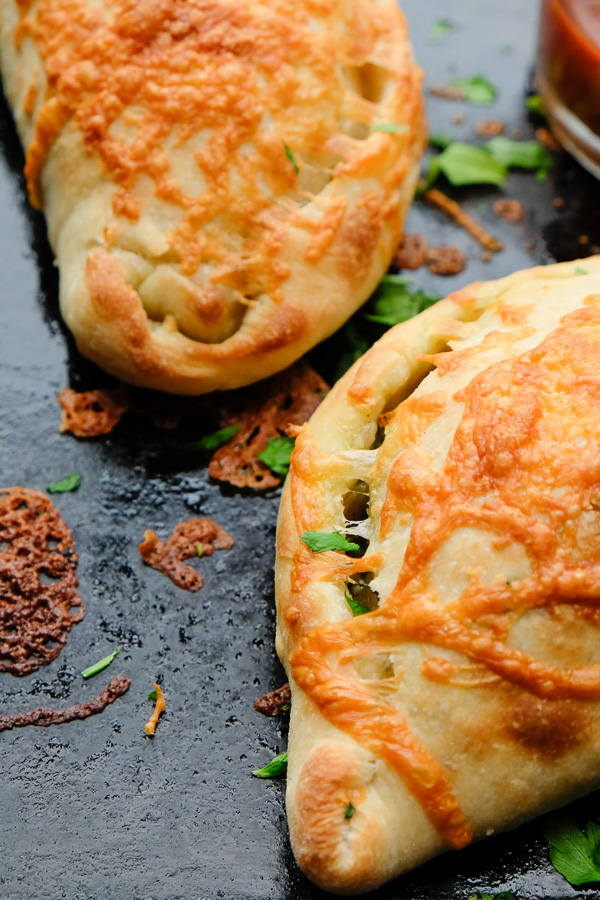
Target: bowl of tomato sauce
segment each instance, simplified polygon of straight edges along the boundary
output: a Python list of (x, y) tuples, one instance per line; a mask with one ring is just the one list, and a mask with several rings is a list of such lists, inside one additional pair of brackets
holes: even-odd
[(536, 79), (551, 127), (559, 140), (587, 169), (600, 178), (600, 0), (541, 0), (539, 39), (536, 66)]

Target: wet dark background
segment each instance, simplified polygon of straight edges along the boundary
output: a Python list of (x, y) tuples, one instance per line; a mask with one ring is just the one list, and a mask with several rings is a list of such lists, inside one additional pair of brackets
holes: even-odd
[[(215, 900), (316, 900), (323, 897), (298, 871), (288, 845), (283, 782), (256, 780), (249, 773), (286, 747), (285, 721), (265, 719), (253, 710), (253, 699), (285, 680), (274, 652), (273, 548), (279, 490), (263, 496), (241, 494), (212, 483), (201, 464), (174, 454), (173, 437), (139, 416), (126, 419), (109, 438), (83, 442), (58, 432), (60, 413), (55, 394), (68, 383), (79, 390), (106, 385), (107, 377), (78, 357), (58, 318), (56, 276), (41, 217), (29, 211), (21, 178), (22, 156), (6, 108), (0, 110), (0, 258), (2, 311), (0, 315), (0, 462), (3, 486), (21, 485), (39, 489), (75, 470), (84, 476), (78, 492), (55, 496), (55, 503), (72, 529), (80, 559), (78, 571), (86, 612), (57, 661), (22, 680), (0, 672), (0, 711), (8, 713), (43, 705), (60, 707), (92, 698), (120, 671), (133, 678), (129, 693), (96, 717), (47, 729), (31, 728), (0, 734), (0, 890), (6, 900)], [(438, 212), (418, 202), (412, 209), (406, 230), (426, 233), (430, 244), (455, 243), (467, 254), (467, 268), (460, 276), (442, 279), (423, 269), (411, 275), (415, 285), (441, 295), (472, 280), (502, 276), (516, 268), (586, 255), (600, 240), (600, 185), (562, 152), (544, 183), (529, 173), (511, 174), (505, 189), (463, 189), (455, 194), (506, 246), (487, 263), (479, 246)], [(500, 89), (494, 105), (480, 108), (427, 96), (430, 129), (473, 142), (476, 121), (498, 117), (529, 139), (536, 123), (528, 118), (524, 99), (530, 87), (537, 5), (526, 0), (455, 0), (405, 0), (417, 57), (427, 71), (426, 86), (446, 83), (454, 76), (484, 75)], [(527, 898), (600, 897), (600, 891), (572, 889), (550, 866), (538, 823), (439, 859), (370, 896), (380, 899), (465, 898), (477, 891), (512, 890)], [(236, 547), (199, 562), (206, 583), (198, 594), (185, 593), (142, 564), (137, 547), (147, 527), (165, 538), (177, 522), (194, 515), (210, 515), (234, 535)], [(152, 741), (142, 731), (153, 707), (146, 697), (157, 677), (162, 683), (168, 705)], [(492, 201), (503, 195), (523, 201), (525, 220), (511, 225), (492, 214)], [(109, 670), (84, 683), (80, 670), (108, 653), (118, 643), (124, 648)], [(600, 813), (597, 794), (573, 806), (572, 812), (582, 823)], [(312, 357), (324, 370), (341, 347), (339, 337)], [(430, 28), (442, 17), (456, 26), (438, 42), (430, 41)], [(566, 201), (560, 211), (553, 205), (557, 195)]]

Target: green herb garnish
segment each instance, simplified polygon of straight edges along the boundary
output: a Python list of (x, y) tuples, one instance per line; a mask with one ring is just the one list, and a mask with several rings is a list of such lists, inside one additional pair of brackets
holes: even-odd
[(178, 449), (182, 452), (186, 453), (191, 452), (213, 452), (230, 441), (233, 436), (240, 430), (242, 424), (237, 424), (220, 429), (205, 436), (195, 441), (179, 444)]
[(549, 844), (550, 861), (556, 870), (565, 877), (568, 882), (576, 886), (590, 882), (600, 881), (600, 826), (588, 821), (586, 833), (582, 832), (574, 820), (565, 816), (551, 818), (542, 828), (542, 832)]
[(499, 135), (488, 142), (486, 149), (497, 162), (507, 168), (516, 168), (535, 169), (538, 176), (546, 174), (552, 163), (552, 158), (546, 149), (535, 140), (527, 141), (514, 141)]
[(480, 892), (476, 894), (471, 896), (468, 900), (516, 900), (516, 895), (511, 891), (504, 891), (494, 895), (490, 895), (489, 893), (484, 893)]
[(442, 150), (446, 149), (448, 146), (454, 142), (454, 138), (450, 135), (446, 134), (433, 134), (429, 136), (429, 144), (433, 147)]
[(439, 155), (431, 160), (424, 190), (429, 188), (440, 172), (444, 174), (450, 183), (456, 186), (476, 184), (484, 184), (503, 185), (506, 179), (507, 169), (505, 165), (498, 162), (484, 147), (458, 142), (452, 142)]
[(349, 592), (345, 591), (345, 598), (352, 612), (353, 616), (364, 614), (369, 612), (368, 608), (357, 601), (353, 599)]
[(587, 270), (579, 266), (577, 266), (575, 270), (575, 274), (578, 275), (584, 275), (588, 274)]
[(390, 327), (411, 318), (432, 305), (441, 298), (437, 295), (428, 295), (423, 290), (409, 291), (406, 280), (398, 275), (384, 275), (372, 297), (370, 307), (374, 311), (367, 314), (366, 318), (370, 321), (385, 325)]
[(195, 546), (196, 548), (196, 552), (198, 557), (202, 557), (204, 552), (203, 550), (203, 546), (200, 542), (196, 542)]
[(71, 492), (76, 490), (82, 482), (82, 476), (78, 473), (74, 472), (63, 479), (59, 481), (48, 483), (47, 488), (48, 492), (52, 494), (56, 493)]
[(288, 701), (282, 708), (282, 712), (289, 712), (291, 709), (291, 701)]
[(251, 773), (256, 777), (261, 778), (267, 778), (280, 777), (286, 774), (288, 762), (288, 751), (285, 751), (274, 757), (270, 762), (260, 769), (255, 770)]
[(352, 552), (361, 550), (359, 545), (349, 541), (339, 532), (330, 533), (315, 531), (306, 531), (300, 538), (308, 548), (314, 553), (318, 553), (328, 551), (348, 551)]
[(527, 108), (532, 112), (539, 115), (544, 116), (546, 115), (545, 105), (540, 95), (532, 95), (526, 98), (526, 102)]
[(489, 103), (496, 99), (498, 92), (494, 86), (482, 76), (478, 75), (468, 78), (455, 78), (450, 83), (451, 87), (456, 89), (462, 92), (465, 99), (468, 103), (480, 105)]
[(398, 125), (394, 123), (380, 123), (371, 125), (371, 130), (374, 131), (399, 134), (408, 132), (410, 130), (408, 125), (404, 124), (402, 125)]
[(148, 699), (154, 701), (158, 700), (157, 699), (157, 694), (156, 689), (153, 689), (148, 695)]
[(450, 19), (441, 19), (434, 23), (430, 29), (429, 34), (429, 40), (432, 42), (439, 42), (446, 34), (454, 29), (455, 25)]
[(87, 679), (97, 674), (109, 666), (115, 657), (120, 651), (122, 647), (117, 646), (113, 652), (96, 663), (82, 671), (82, 676)]
[(347, 806), (345, 811), (344, 818), (347, 820), (351, 819), (354, 814), (356, 811), (356, 809), (352, 803), (353, 802), (349, 802)]
[(257, 458), (267, 465), (275, 474), (285, 478), (289, 472), (290, 456), (295, 444), (294, 439), (284, 435), (278, 438), (270, 438), (266, 449), (257, 455)]
[(289, 146), (284, 142), (284, 147), (286, 155), (291, 163), (297, 176), (299, 173), (299, 167), (294, 156), (293, 152)]

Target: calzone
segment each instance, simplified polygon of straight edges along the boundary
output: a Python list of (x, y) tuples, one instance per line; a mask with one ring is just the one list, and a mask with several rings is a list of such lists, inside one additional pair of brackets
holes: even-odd
[(31, 201), (46, 212), (49, 237), (60, 269), (60, 310), (82, 353), (111, 372), (137, 385), (193, 394), (246, 384), (281, 370), (338, 327), (369, 295), (389, 264), (416, 181), (424, 137), (420, 71), (414, 62), (403, 17), (394, 0), (0, 0), (0, 58), (3, 83), (26, 153), (26, 171)]
[(501, 280), (468, 286), (411, 320), (390, 330), (337, 384), (297, 438), (280, 513), (277, 568), (278, 650), (290, 676), (292, 694), (287, 805), (292, 844), (301, 868), (322, 887), (345, 895), (369, 890), (441, 852), (515, 825), (600, 787), (600, 259), (593, 258), (519, 272)]

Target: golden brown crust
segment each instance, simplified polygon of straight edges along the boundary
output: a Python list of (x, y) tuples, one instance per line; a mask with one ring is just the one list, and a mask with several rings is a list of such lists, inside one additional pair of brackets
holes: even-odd
[(414, 189), (424, 137), (420, 72), (413, 61), (404, 20), (393, 0), (301, 0), (171, 0), (160, 5), (129, 0), (1, 0), (0, 5), (0, 51), (4, 86), (27, 151), (26, 173), (33, 202), (44, 207), (61, 274), (61, 309), (82, 353), (133, 384), (192, 394), (250, 383), (283, 368), (337, 328), (368, 296), (389, 264)]
[[(436, 854), (514, 825), (598, 787), (600, 776), (600, 660), (597, 637), (600, 601), (598, 459), (600, 440), (600, 256), (517, 273), (500, 281), (471, 285), (388, 333), (342, 378), (298, 436), (280, 512), (277, 547), (278, 648), (293, 690), (287, 806), (292, 844), (302, 867), (319, 885), (339, 893), (361, 893)], [(359, 558), (335, 552), (312, 553), (299, 537), (308, 530), (360, 535), (366, 548)], [(340, 807), (359, 782), (365, 789), (347, 828)], [(367, 514), (354, 512), (346, 497), (364, 492)], [(346, 593), (373, 611), (353, 616)], [(364, 762), (372, 773), (368, 783), (356, 778)]]

